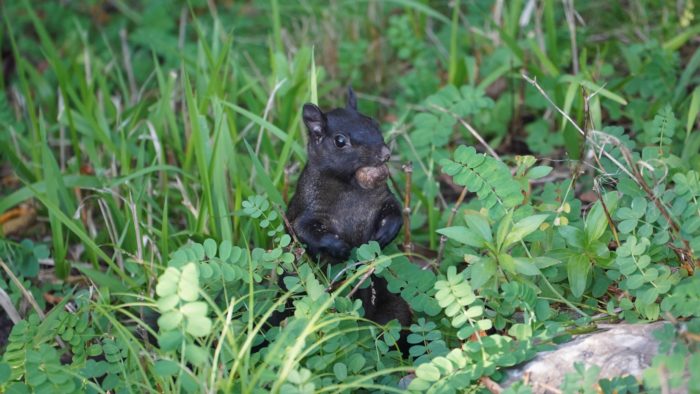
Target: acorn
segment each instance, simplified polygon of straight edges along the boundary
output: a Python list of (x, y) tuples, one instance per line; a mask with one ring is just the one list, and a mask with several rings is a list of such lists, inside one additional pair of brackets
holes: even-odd
[(374, 167), (370, 166), (361, 168), (356, 171), (355, 176), (358, 183), (362, 188), (367, 189), (372, 189), (380, 186), (385, 183), (389, 175), (389, 168), (384, 164), (379, 166)]

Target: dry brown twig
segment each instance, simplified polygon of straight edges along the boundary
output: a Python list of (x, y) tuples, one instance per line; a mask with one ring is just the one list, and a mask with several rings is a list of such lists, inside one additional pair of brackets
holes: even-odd
[[(468, 191), (465, 186), (460, 194), (457, 201), (451, 209), (451, 212), (447, 222), (446, 227), (450, 227), (459, 209), (459, 207), (465, 198)], [(447, 238), (445, 235), (441, 235), (437, 258), (436, 259), (436, 265), (440, 266), (439, 265), (443, 257), (445, 248), (446, 246)]]
[(483, 384), (486, 389), (491, 393), (494, 394), (498, 394), (502, 393), (503, 389), (501, 386), (490, 378), (486, 376), (479, 378), (481, 384)]

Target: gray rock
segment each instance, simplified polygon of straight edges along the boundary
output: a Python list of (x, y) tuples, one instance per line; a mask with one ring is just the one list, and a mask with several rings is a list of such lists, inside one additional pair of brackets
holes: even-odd
[(507, 387), (526, 376), (530, 385), (535, 393), (555, 392), (552, 388), (557, 389), (563, 381), (566, 374), (574, 371), (574, 362), (582, 362), (587, 366), (596, 365), (601, 368), (599, 379), (628, 375), (632, 375), (641, 380), (642, 372), (651, 365), (652, 360), (658, 351), (658, 342), (651, 334), (667, 322), (657, 322), (649, 324), (630, 324), (598, 325), (603, 331), (582, 335), (571, 341), (560, 345), (556, 350), (540, 353), (530, 362), (507, 371), (507, 377), (502, 386)]

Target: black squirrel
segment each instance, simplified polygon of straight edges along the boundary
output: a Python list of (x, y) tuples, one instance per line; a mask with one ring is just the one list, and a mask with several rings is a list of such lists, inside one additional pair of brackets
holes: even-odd
[[(352, 249), (373, 240), (383, 248), (395, 238), (402, 225), (401, 206), (386, 184), (388, 173), (386, 163), (390, 157), (390, 151), (384, 141), (377, 121), (359, 112), (354, 91), (349, 87), (346, 108), (337, 108), (325, 113), (318, 106), (308, 103), (303, 106), (303, 120), (309, 132), (309, 141), (307, 146), (308, 160), (299, 178), (296, 191), (289, 204), (287, 216), (295, 233), (311, 256), (332, 263), (342, 262), (348, 258)], [(395, 318), (406, 328), (411, 322), (411, 312), (407, 303), (399, 296), (388, 291), (386, 281), (382, 278), (371, 275), (371, 285), (357, 292), (356, 297), (362, 300), (366, 318), (382, 325)], [(403, 353), (407, 355), (408, 345), (403, 334), (398, 343)]]

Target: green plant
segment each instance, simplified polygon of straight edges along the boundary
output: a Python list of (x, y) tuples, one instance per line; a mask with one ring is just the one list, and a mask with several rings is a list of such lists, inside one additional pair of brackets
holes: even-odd
[[(565, 391), (636, 392), (680, 385), (680, 374), (697, 371), (698, 257), (700, 253), (699, 176), (700, 51), (693, 45), (699, 29), (693, 1), (579, 2), (400, 1), (378, 2), (205, 2), (29, 2), (3, 2), (0, 41), (0, 223), (4, 227), (12, 209), (26, 202), (37, 208), (37, 219), (13, 238), (0, 237), (0, 254), (13, 274), (3, 271), (0, 284), (25, 320), (15, 325), (0, 360), (0, 391), (151, 392), (312, 392), (397, 391), (407, 385), (414, 391), (453, 392), (484, 390), (484, 381), (500, 382), (504, 369), (604, 320), (644, 321), (667, 318), (674, 326), (661, 331), (661, 352), (645, 375), (643, 388), (626, 377), (597, 381), (594, 367), (579, 367), (564, 385)], [(406, 203), (406, 230), (395, 246), (363, 245), (345, 264), (323, 265), (309, 259), (284, 227), (285, 201), (296, 183), (306, 141), (299, 108), (309, 100), (320, 105), (350, 83), (360, 94), (362, 110), (383, 122), (393, 152), (391, 185)], [(361, 303), (348, 296), (371, 271), (411, 305), (415, 323), (405, 328), (393, 322), (381, 326), (365, 321)], [(403, 332), (412, 347), (404, 359), (395, 344)], [(27, 313), (31, 296), (46, 319)], [(399, 173), (397, 162), (413, 161), (412, 172)], [(518, 383), (503, 392), (529, 392), (529, 386)], [(273, 322), (284, 308), (290, 316)]]

